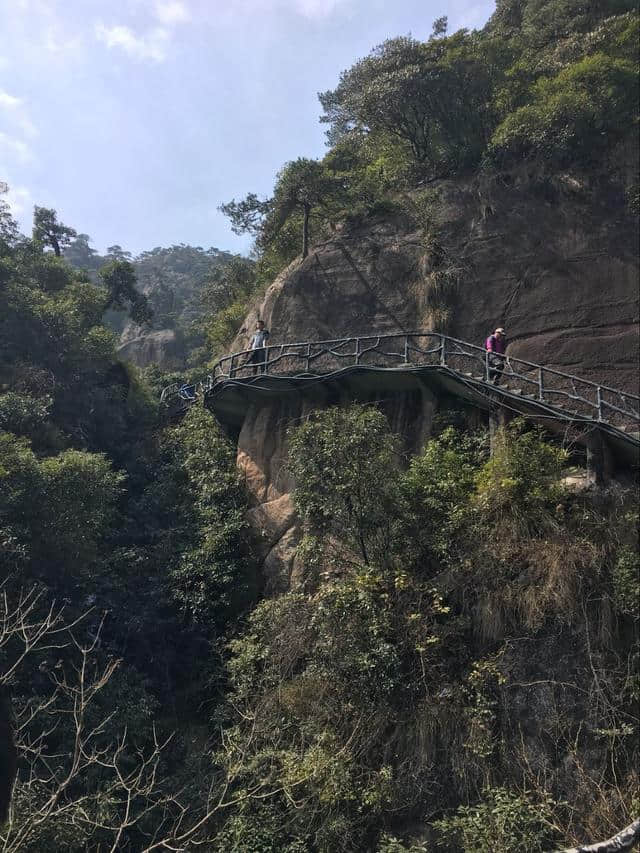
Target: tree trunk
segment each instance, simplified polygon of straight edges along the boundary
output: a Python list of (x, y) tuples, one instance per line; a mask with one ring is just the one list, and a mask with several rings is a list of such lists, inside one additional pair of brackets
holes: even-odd
[(303, 233), (302, 252), (302, 256), (304, 260), (308, 255), (309, 227), (310, 206), (307, 202), (304, 205)]
[(17, 765), (17, 756), (14, 741), (10, 702), (5, 689), (1, 687), (0, 692), (0, 826), (4, 823), (7, 817)]

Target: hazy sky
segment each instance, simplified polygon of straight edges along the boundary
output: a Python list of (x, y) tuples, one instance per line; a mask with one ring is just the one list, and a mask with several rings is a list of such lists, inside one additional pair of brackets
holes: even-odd
[(23, 228), (29, 230), (33, 203), (57, 208), (62, 221), (91, 236), (96, 249), (115, 243), (134, 251), (180, 242), (242, 251), (249, 241), (234, 236), (216, 206), (251, 191), (268, 196), (277, 170), (290, 158), (322, 156), (325, 146), (317, 92), (335, 87), (340, 72), (387, 37), (410, 33), (419, 38), (428, 38), (434, 18), (448, 14), (450, 30), (483, 26), (495, 4), (490, 0), (177, 0), (0, 0), (0, 179), (10, 183), (12, 206)]

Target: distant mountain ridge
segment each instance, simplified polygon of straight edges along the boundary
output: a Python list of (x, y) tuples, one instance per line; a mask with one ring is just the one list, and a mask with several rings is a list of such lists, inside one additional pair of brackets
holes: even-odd
[(192, 322), (201, 316), (200, 292), (215, 270), (226, 265), (235, 257), (232, 253), (212, 247), (206, 249), (182, 243), (166, 247), (157, 247), (134, 256), (117, 245), (109, 247), (105, 255), (100, 255), (90, 247), (88, 235), (79, 234), (64, 253), (68, 261), (77, 268), (85, 270), (91, 279), (95, 281), (99, 268), (111, 260), (129, 260), (136, 269), (139, 290), (147, 296), (153, 310), (153, 318), (149, 327), (139, 327), (121, 312), (111, 312), (107, 318), (108, 325), (120, 335), (119, 353), (125, 358), (141, 368), (153, 362), (170, 369), (183, 367), (188, 350), (198, 343), (186, 343)]

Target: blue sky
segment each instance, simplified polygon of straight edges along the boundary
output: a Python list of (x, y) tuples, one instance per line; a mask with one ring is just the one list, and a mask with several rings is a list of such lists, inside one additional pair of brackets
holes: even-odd
[(250, 192), (269, 195), (275, 175), (284, 162), (298, 156), (319, 157), (325, 150), (317, 92), (336, 86), (339, 73), (387, 37), (410, 33), (419, 38), (428, 38), (434, 18), (448, 14), (449, 29), (482, 27), (495, 6), (491, 0), (171, 0), (0, 0), (0, 180), (10, 183), (10, 203), (23, 228), (29, 230), (33, 203), (56, 208), (62, 221), (89, 235), (98, 251), (116, 242), (133, 251), (181, 242), (243, 252), (249, 240), (233, 235), (217, 205)]

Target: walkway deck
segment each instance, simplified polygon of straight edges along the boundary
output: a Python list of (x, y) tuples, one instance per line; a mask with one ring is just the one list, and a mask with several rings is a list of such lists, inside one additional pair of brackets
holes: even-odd
[[(616, 455), (634, 465), (640, 448), (640, 397), (537, 364), (506, 356), (499, 384), (493, 384), (488, 355), (481, 347), (433, 332), (392, 335), (369, 335), (328, 341), (285, 343), (267, 347), (264, 369), (246, 363), (251, 351), (246, 350), (225, 357), (216, 364), (213, 373), (194, 391), (224, 424), (239, 429), (249, 404), (266, 396), (297, 394), (322, 399), (341, 394), (351, 395), (356, 399), (382, 392), (412, 390), (427, 386), (436, 392), (446, 392), (485, 412), (502, 407), (544, 424), (555, 432), (572, 432), (572, 441), (585, 442), (595, 429), (604, 436)], [(185, 410), (194, 402), (175, 385), (164, 389), (162, 400), (175, 415)]]

